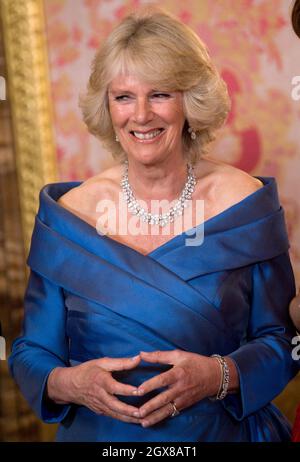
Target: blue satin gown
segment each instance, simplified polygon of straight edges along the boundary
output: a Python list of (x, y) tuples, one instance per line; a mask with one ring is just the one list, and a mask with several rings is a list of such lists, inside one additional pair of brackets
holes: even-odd
[[(34, 228), (28, 260), (31, 272), (25, 296), (25, 316), (22, 336), (15, 341), (9, 361), (11, 372), (28, 402), (42, 420), (49, 423), (60, 422), (56, 441), (123, 441), (207, 442), (286, 441), (290, 439), (290, 425), (276, 407), (270, 404), (297, 372), (299, 366), (291, 357), (291, 338), (296, 334), (288, 316), (288, 304), (295, 294), (295, 283), (288, 252), (289, 245), (282, 208), (279, 203), (275, 178), (259, 177), (264, 186), (233, 206), (204, 223), (204, 242), (198, 246), (185, 246), (186, 233), (181, 233), (146, 255), (97, 232), (94, 228), (57, 203), (58, 198), (81, 182), (49, 183), (40, 191), (40, 205)], [(229, 355), (236, 363), (240, 381), (240, 393), (228, 395), (222, 402), (203, 399), (174, 417), (147, 428), (95, 413), (82, 406), (53, 404), (45, 399), (45, 387), (48, 375), (53, 368), (70, 366), (101, 357), (132, 357), (141, 351), (168, 350), (179, 349), (205, 355)], [(142, 362), (137, 369), (113, 373), (117, 380), (137, 386), (154, 375), (167, 370), (170, 366)], [(117, 397), (125, 402), (140, 405), (162, 390), (156, 390), (143, 397)]]

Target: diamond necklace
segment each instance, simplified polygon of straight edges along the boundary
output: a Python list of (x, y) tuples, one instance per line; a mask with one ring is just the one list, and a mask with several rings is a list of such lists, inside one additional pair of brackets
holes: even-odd
[(142, 221), (151, 224), (157, 224), (162, 227), (166, 226), (168, 223), (173, 222), (176, 216), (182, 215), (185, 207), (187, 207), (187, 200), (190, 199), (194, 191), (196, 183), (193, 166), (188, 163), (187, 166), (187, 180), (181, 194), (174, 207), (171, 207), (167, 213), (161, 214), (153, 214), (148, 212), (139, 204), (134, 195), (128, 179), (128, 161), (125, 159), (124, 166), (124, 172), (120, 183), (123, 193), (123, 197), (130, 212), (134, 215), (141, 217)]

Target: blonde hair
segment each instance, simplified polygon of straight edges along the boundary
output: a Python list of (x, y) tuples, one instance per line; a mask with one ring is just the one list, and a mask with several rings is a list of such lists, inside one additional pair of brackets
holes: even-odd
[[(222, 126), (230, 109), (230, 101), (225, 83), (212, 63), (206, 46), (192, 30), (172, 15), (161, 8), (152, 5), (141, 9), (125, 17), (117, 27), (111, 32), (95, 55), (92, 64), (92, 70), (89, 80), (86, 94), (80, 95), (79, 104), (82, 110), (83, 119), (91, 133), (98, 138), (115, 159), (123, 160), (126, 155), (120, 143), (116, 142), (114, 130), (109, 111), (107, 90), (109, 84), (114, 77), (121, 74), (133, 74), (162, 90), (183, 92), (183, 109), (186, 120), (182, 131), (184, 153), (191, 162), (195, 163), (203, 153), (207, 152), (206, 145), (216, 138), (214, 131)], [(196, 133), (196, 139), (192, 140), (188, 129), (190, 125)]]

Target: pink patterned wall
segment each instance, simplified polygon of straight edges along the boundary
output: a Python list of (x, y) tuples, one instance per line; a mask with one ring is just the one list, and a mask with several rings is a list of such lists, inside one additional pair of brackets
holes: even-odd
[(281, 201), (285, 209), (291, 243), (291, 256), (299, 286), (300, 277), (300, 99), (292, 95), (292, 78), (300, 74), (300, 41), (293, 32), (290, 21), (291, 0), (187, 0), (183, 2), (163, 0), (150, 2), (140, 0), (44, 0), (46, 16), (50, 67), (54, 108), (59, 174), (61, 181), (83, 180), (96, 174), (113, 163), (111, 156), (103, 150), (100, 143), (88, 133), (82, 121), (78, 105), (78, 93), (85, 88), (89, 76), (91, 60), (103, 37), (107, 36), (117, 22), (132, 10), (145, 3), (159, 3), (196, 31), (208, 46), (210, 53), (229, 88), (233, 105), (228, 122), (220, 132), (220, 138), (212, 145), (211, 153), (214, 157), (230, 163), (254, 175), (273, 176), (277, 179)]

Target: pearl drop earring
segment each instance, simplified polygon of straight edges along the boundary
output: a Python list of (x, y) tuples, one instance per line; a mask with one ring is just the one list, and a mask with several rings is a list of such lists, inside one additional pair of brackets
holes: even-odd
[(192, 127), (190, 127), (189, 126), (188, 131), (190, 134), (192, 140), (195, 140), (196, 138), (196, 134)]
[(116, 142), (119, 142), (119, 139), (117, 135), (115, 135), (115, 138)]

